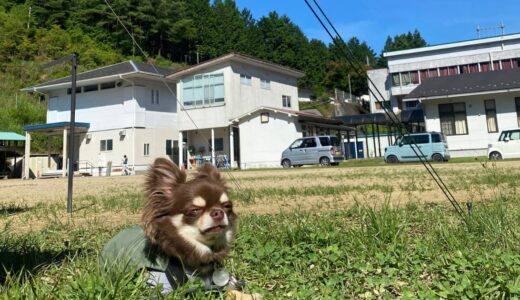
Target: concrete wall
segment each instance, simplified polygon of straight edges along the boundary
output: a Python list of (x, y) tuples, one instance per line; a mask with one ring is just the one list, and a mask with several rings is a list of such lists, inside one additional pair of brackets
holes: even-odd
[(242, 119), (239, 124), (240, 138), (240, 144), (241, 168), (245, 169), (250, 168), (273, 167), (280, 167), (280, 160), (282, 152), (296, 139), (302, 137), (301, 127), (296, 118), (280, 113), (269, 112), (269, 123), (261, 123), (260, 118), (260, 111), (251, 116)]
[[(159, 128), (131, 128), (125, 130), (126, 136), (119, 135), (120, 129), (91, 132), (87, 133), (92, 137), (87, 140), (86, 135), (82, 135), (81, 140), (79, 159), (81, 161), (87, 161), (95, 167), (106, 166), (107, 161), (112, 161), (113, 168), (121, 168), (123, 155), (127, 155), (128, 159), (128, 165), (133, 167), (137, 170), (146, 170), (156, 157), (166, 157), (166, 140), (177, 140), (178, 134), (175, 129)], [(100, 140), (112, 139), (113, 147), (112, 151), (100, 151)], [(149, 155), (144, 156), (144, 143), (149, 144)], [(84, 166), (84, 163), (80, 165)]]
[[(371, 113), (382, 112), (384, 111), (381, 109), (376, 109), (376, 99), (380, 101), (386, 100), (390, 100), (391, 98), (389, 91), (391, 84), (390, 79), (388, 75), (388, 69), (376, 69), (367, 71), (367, 73), (372, 82), (368, 81), (369, 89), (370, 105), (370, 109)], [(383, 100), (377, 92), (378, 91), (383, 95)], [(393, 104), (392, 103), (392, 107), (397, 107), (397, 103)]]
[[(178, 112), (178, 122), (180, 130), (193, 130), (197, 129), (227, 127), (229, 125), (229, 121), (253, 110), (261, 106), (282, 107), (282, 95), (287, 95), (291, 97), (291, 105), (290, 109), (299, 110), (298, 97), (297, 80), (293, 77), (265, 70), (261, 68), (237, 63), (231, 63), (227, 62), (207, 69), (202, 73), (224, 73), (225, 102), (211, 106), (196, 108), (187, 107)], [(241, 74), (247, 75), (251, 76), (251, 86), (241, 84), (240, 79)], [(177, 87), (179, 101), (183, 104), (182, 93), (183, 83), (179, 80)], [(270, 80), (270, 90), (261, 88), (260, 83), (261, 79)]]
[[(497, 141), (501, 130), (518, 128), (517, 116), (514, 97), (520, 97), (520, 92), (513, 93), (491, 94), (474, 96), (460, 97), (448, 99), (423, 101), (423, 106), (426, 121), (425, 125), (427, 131), (441, 131), (438, 109), (438, 104), (449, 103), (465, 102), (466, 107), (468, 134), (447, 136), (449, 150), (453, 157), (466, 156), (479, 156), (487, 154), (487, 144)], [(498, 129), (499, 133), (488, 133), (484, 103), (488, 99), (494, 99), (496, 105)]]

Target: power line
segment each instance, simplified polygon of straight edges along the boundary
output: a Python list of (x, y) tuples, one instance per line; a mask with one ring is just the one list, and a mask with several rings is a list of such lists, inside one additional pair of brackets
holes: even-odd
[[(142, 48), (136, 40), (133, 34), (131, 33), (107, 0), (104, 1), (114, 16), (130, 37), (132, 39), (133, 45), (135, 45), (144, 57), (149, 61), (149, 57)], [(186, 115), (194, 126), (201, 134), (205, 140), (208, 140), (207, 136), (200, 130), (196, 123), (190, 115), (184, 108), (184, 106), (178, 98), (164, 78), (165, 77), (160, 77), (161, 81), (166, 87), (170, 93), (174, 98), (181, 109)], [(234, 184), (239, 192), (245, 190), (235, 177), (233, 176), (231, 172), (225, 172)], [(160, 74), (154, 63), (149, 63), (153, 68), (156, 74)], [(248, 202), (251, 199), (252, 195), (251, 191), (247, 191), (247, 198)], [(184, 141), (179, 141), (180, 144)], [(179, 155), (183, 155), (180, 152)]]
[[(445, 183), (418, 146), (415, 141), (410, 135), (410, 133), (392, 110), (385, 107), (379, 99), (379, 98), (385, 100), (381, 92), (368, 75), (366, 77), (366, 71), (356, 59), (356, 58), (349, 46), (345, 42), (321, 7), (316, 0), (313, 1), (315, 5), (330, 27), (331, 31), (327, 26), (310, 3), (308, 0), (304, 0), (305, 2), (316, 18), (335, 44), (341, 49), (349, 65), (353, 68), (355, 72), (368, 79), (369, 83), (368, 89), (374, 96), (375, 100), (380, 104), (385, 113), (389, 118), (395, 127), (396, 126), (401, 134), (408, 137), (413, 151), (416, 156), (422, 164), (458, 214), (467, 224), (466, 216), (463, 210)], [(376, 95), (370, 85), (372, 85), (377, 93)], [(334, 35), (330, 32), (332, 31), (336, 34)]]

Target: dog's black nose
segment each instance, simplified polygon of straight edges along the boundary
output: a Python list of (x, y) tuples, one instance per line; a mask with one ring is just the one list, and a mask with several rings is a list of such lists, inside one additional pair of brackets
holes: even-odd
[(218, 221), (222, 220), (224, 216), (224, 212), (223, 210), (219, 208), (214, 208), (216, 209), (212, 209), (211, 213), (210, 211), (210, 215), (214, 220)]

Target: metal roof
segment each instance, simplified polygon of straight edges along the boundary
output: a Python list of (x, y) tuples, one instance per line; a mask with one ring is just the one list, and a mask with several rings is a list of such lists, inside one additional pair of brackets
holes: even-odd
[(414, 100), (418, 99), (425, 100), (429, 98), (440, 98), (458, 96), (496, 92), (508, 92), (512, 90), (520, 89), (520, 68), (517, 68), (509, 70), (491, 71), (476, 73), (464, 74), (442, 77), (431, 78), (424, 81), (403, 99), (406, 100)]
[(357, 126), (355, 125), (374, 124), (387, 124), (391, 123), (389, 117), (384, 113), (374, 113), (370, 114), (364, 114), (344, 116), (339, 116), (334, 119), (339, 120), (342, 122), (346, 125)]
[(327, 127), (325, 124), (329, 126), (336, 126), (335, 128), (346, 130), (351, 130), (355, 129), (342, 125), (344, 125), (342, 121), (335, 119), (328, 118), (311, 113), (293, 110), (292, 109), (282, 108), (269, 107), (261, 106), (251, 111), (236, 118), (234, 118), (229, 122), (237, 122), (241, 119), (259, 111), (266, 110), (274, 112), (284, 113), (293, 116), (297, 117), (300, 122), (313, 123), (312, 125), (319, 125), (325, 128)]
[(270, 70), (300, 78), (305, 75), (302, 71), (298, 70), (288, 67), (277, 64), (266, 60), (262, 60), (252, 56), (242, 54), (234, 53), (229, 53), (200, 63), (195, 65), (190, 66), (180, 69), (169, 75), (167, 75), (167, 78), (176, 80), (182, 77), (205, 69), (225, 62), (234, 61), (268, 69)]
[(22, 135), (18, 134), (14, 132), (0, 132), (0, 140), (9, 141), (25, 141), (25, 137)]
[[(24, 127), (24, 131), (31, 132), (49, 132), (60, 131), (66, 128), (69, 128), (71, 123), (69, 122), (55, 122), (57, 123), (36, 124), (32, 125), (28, 125)], [(76, 122), (75, 123), (75, 127), (80, 131), (86, 131), (90, 127), (90, 123)]]
[[(159, 77), (163, 77), (174, 72), (174, 70), (160, 67), (154, 67), (152, 64), (138, 63), (131, 60), (110, 65), (80, 73), (76, 76), (79, 83), (80, 81), (113, 76), (121, 74), (136, 73), (143, 73), (151, 75), (155, 75)], [(35, 89), (59, 84), (70, 83), (71, 81), (71, 76), (67, 76), (59, 79), (52, 80), (27, 88), (22, 89), (29, 91)]]

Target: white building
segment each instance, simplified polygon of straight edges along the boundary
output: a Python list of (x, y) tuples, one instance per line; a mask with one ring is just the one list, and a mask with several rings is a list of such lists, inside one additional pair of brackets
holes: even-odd
[[(449, 146), (453, 156), (484, 155), (488, 142), (495, 141), (500, 130), (519, 126), (516, 118), (518, 109), (515, 103), (517, 94), (515, 89), (503, 88), (506, 84), (513, 85), (517, 78), (516, 71), (508, 71), (519, 68), (520, 62), (520, 34), (508, 35), (444, 44), (384, 53), (388, 61), (388, 68), (368, 71), (371, 102), (371, 113), (382, 112), (381, 105), (375, 99), (382, 100), (382, 104), (396, 112), (420, 107), (424, 110), (425, 127), (426, 131), (441, 131), (447, 135)], [(496, 114), (495, 121), (491, 121), (489, 114)], [(381, 92), (382, 98), (376, 93), (376, 88)], [(496, 83), (500, 88), (489, 86)], [(497, 123), (496, 128), (492, 126), (491, 122)], [(486, 122), (486, 111), (489, 116)], [(465, 122), (461, 121), (463, 115)]]
[(183, 104), (178, 113), (179, 140), (183, 140), (179, 163), (186, 163), (190, 168), (196, 162), (214, 160), (223, 157), (233, 166), (244, 168), (257, 167), (271, 167), (280, 166), (281, 152), (295, 139), (309, 133), (337, 133), (342, 130), (346, 130), (346, 126), (341, 126), (341, 121), (333, 120), (310, 114), (299, 112), (297, 79), (303, 76), (303, 72), (240, 54), (229, 54), (179, 71), (167, 76), (168, 80), (176, 81), (179, 101)]
[[(173, 152), (178, 134), (176, 123), (177, 109), (174, 84), (167, 85), (163, 76), (174, 71), (131, 61), (127, 61), (78, 74), (76, 94), (76, 120), (79, 124), (75, 142), (75, 161), (79, 163), (79, 167), (87, 169), (92, 168), (97, 171), (102, 167), (101, 172), (106, 172), (106, 165), (110, 160), (117, 173), (121, 166), (123, 155), (127, 155), (130, 165), (136, 170), (144, 170), (158, 156), (169, 156), (173, 159), (177, 159)], [(67, 77), (46, 82), (23, 90), (29, 92), (43, 93), (48, 97), (47, 124), (26, 126), (26, 132), (44, 132), (50, 135), (63, 135), (65, 142), (70, 119), (71, 78)], [(64, 146), (63, 161), (66, 160), (67, 146)], [(61, 162), (60, 167), (64, 175), (67, 169)]]
[[(368, 70), (368, 75), (374, 84), (370, 84), (371, 90), (375, 92), (374, 85), (383, 95), (384, 99), (379, 99), (390, 102), (384, 103), (396, 111), (414, 107), (418, 103), (414, 100), (403, 102), (403, 98), (420, 84), (429, 78), (449, 76), (461, 74), (481, 72), (496, 70), (505, 70), (518, 67), (520, 60), (520, 34), (509, 35), (443, 44), (399, 51), (387, 52), (383, 54), (388, 60), (388, 69)], [(375, 100), (377, 96), (370, 92), (371, 104), (371, 112), (383, 112), (379, 105)]]
[(501, 130), (519, 128), (520, 124), (520, 67), (509, 70), (504, 70), (435, 78), (426, 81), (405, 97), (403, 101), (420, 101), (424, 112), (426, 129), (430, 131), (439, 131), (444, 133), (447, 137), (450, 150), (452, 156), (476, 156), (487, 155), (487, 145), (497, 141)]
[[(280, 154), (294, 139), (311, 134), (338, 134), (351, 128), (342, 126), (342, 122), (299, 111), (297, 79), (303, 76), (302, 72), (244, 55), (228, 54), (197, 65), (174, 71), (129, 61), (77, 74), (75, 160), (82, 171), (94, 170), (94, 175), (120, 172), (123, 155), (127, 155), (131, 167), (135, 170), (145, 170), (157, 156), (165, 156), (190, 168), (208, 160), (216, 164), (226, 161), (226, 166), (246, 168), (280, 166)], [(67, 77), (46, 82), (23, 90), (45, 94), (48, 98), (47, 124), (26, 125), (27, 139), (26, 156), (30, 155), (30, 133), (43, 132), (50, 136), (56, 135), (63, 136), (64, 143), (62, 160), (56, 163), (64, 176), (67, 169), (62, 162), (67, 160), (67, 144), (70, 115), (71, 79)], [(47, 163), (51, 166), (50, 153)]]

